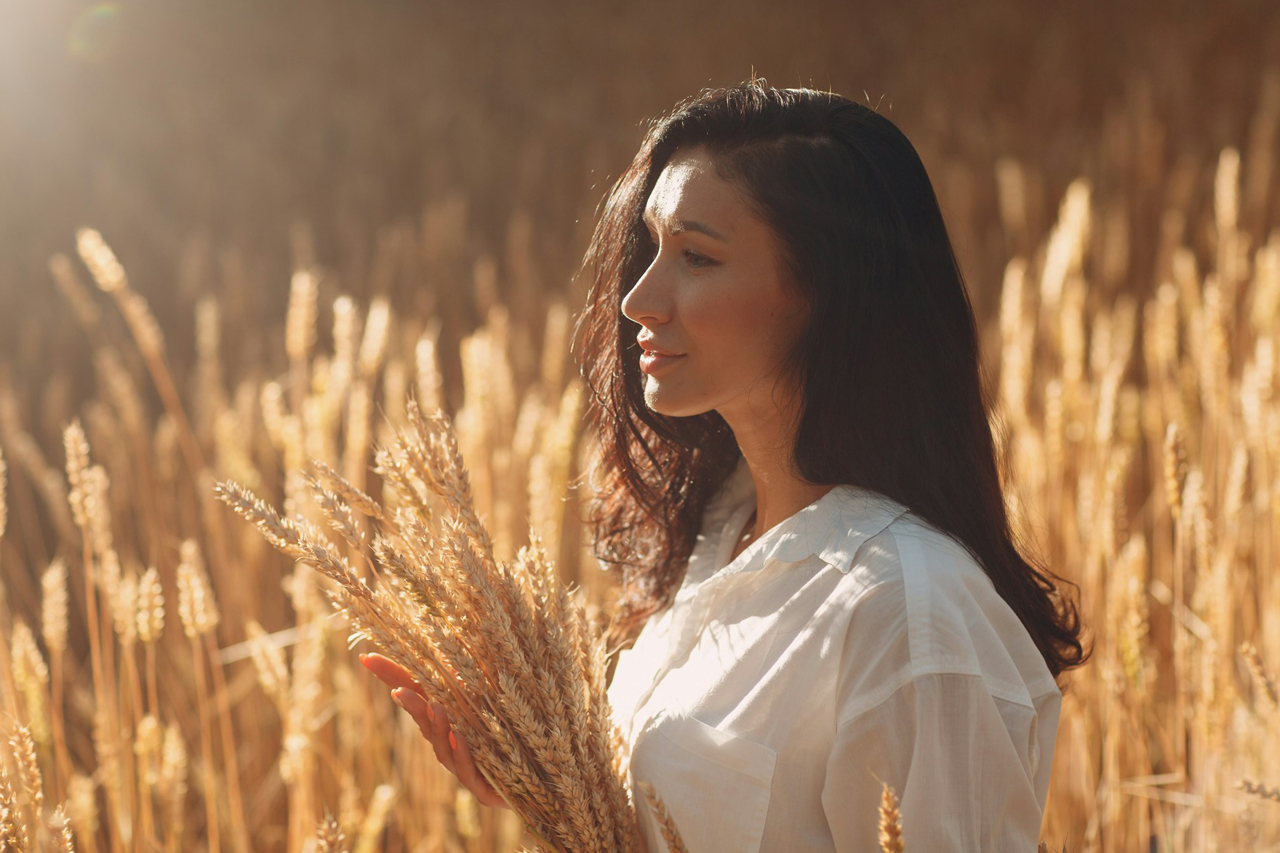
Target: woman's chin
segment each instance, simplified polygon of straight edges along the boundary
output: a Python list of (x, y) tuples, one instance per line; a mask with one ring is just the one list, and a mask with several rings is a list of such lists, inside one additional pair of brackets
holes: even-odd
[(689, 417), (698, 415), (708, 412), (710, 408), (695, 401), (677, 399), (674, 395), (662, 393), (661, 389), (646, 387), (645, 398), (647, 407), (656, 413), (669, 417)]

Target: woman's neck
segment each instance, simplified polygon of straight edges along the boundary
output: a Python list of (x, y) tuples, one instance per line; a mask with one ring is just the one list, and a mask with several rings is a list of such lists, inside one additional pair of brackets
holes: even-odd
[(748, 518), (742, 532), (738, 537), (732, 550), (729, 558), (731, 562), (749, 546), (757, 537), (754, 530), (754, 526), (756, 515), (754, 510), (752, 515)]
[(749, 535), (735, 543), (735, 554), (775, 526), (825, 495), (834, 485), (810, 483), (794, 472), (791, 463), (791, 452), (795, 439), (795, 412), (800, 400), (794, 389), (762, 384), (745, 398), (717, 409), (732, 431), (755, 487), (756, 510), (753, 523), (749, 523)]
[(756, 507), (735, 545), (734, 557), (770, 529), (827, 494), (834, 486), (830, 484), (814, 484), (799, 478), (786, 471), (780, 463), (760, 465), (753, 465), (751, 458), (744, 455), (755, 486)]

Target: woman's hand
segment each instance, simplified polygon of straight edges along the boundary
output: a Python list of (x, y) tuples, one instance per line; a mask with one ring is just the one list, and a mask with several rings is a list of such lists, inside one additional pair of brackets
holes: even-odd
[(407, 670), (388, 658), (376, 653), (360, 655), (360, 660), (367, 669), (393, 689), (392, 697), (416, 722), (422, 734), (432, 745), (437, 758), (476, 798), (481, 805), (511, 808), (477, 770), (470, 754), (469, 747), (462, 735), (451, 730), (446, 710), (441, 705), (428, 702), (420, 687)]

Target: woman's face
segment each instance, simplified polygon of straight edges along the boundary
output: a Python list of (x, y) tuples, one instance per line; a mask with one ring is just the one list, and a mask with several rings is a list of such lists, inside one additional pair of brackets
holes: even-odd
[(677, 150), (660, 175), (645, 207), (644, 218), (657, 249), (654, 260), (622, 301), (622, 314), (643, 327), (639, 335), (643, 348), (679, 355), (665, 358), (646, 354), (641, 357), (646, 404), (657, 413), (680, 418), (717, 410), (737, 433), (740, 424), (762, 417), (771, 419), (794, 404), (794, 383), (776, 374), (781, 362), (800, 336), (807, 313), (803, 301), (788, 290), (780, 273), (780, 243), (771, 228), (759, 220), (740, 191), (717, 175), (712, 161), (703, 148)]

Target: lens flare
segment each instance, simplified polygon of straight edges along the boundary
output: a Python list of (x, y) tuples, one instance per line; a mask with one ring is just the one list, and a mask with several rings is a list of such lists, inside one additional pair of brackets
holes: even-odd
[(86, 62), (100, 62), (114, 52), (120, 37), (120, 6), (115, 3), (98, 3), (78, 14), (71, 24), (68, 33), (68, 51), (73, 58)]

